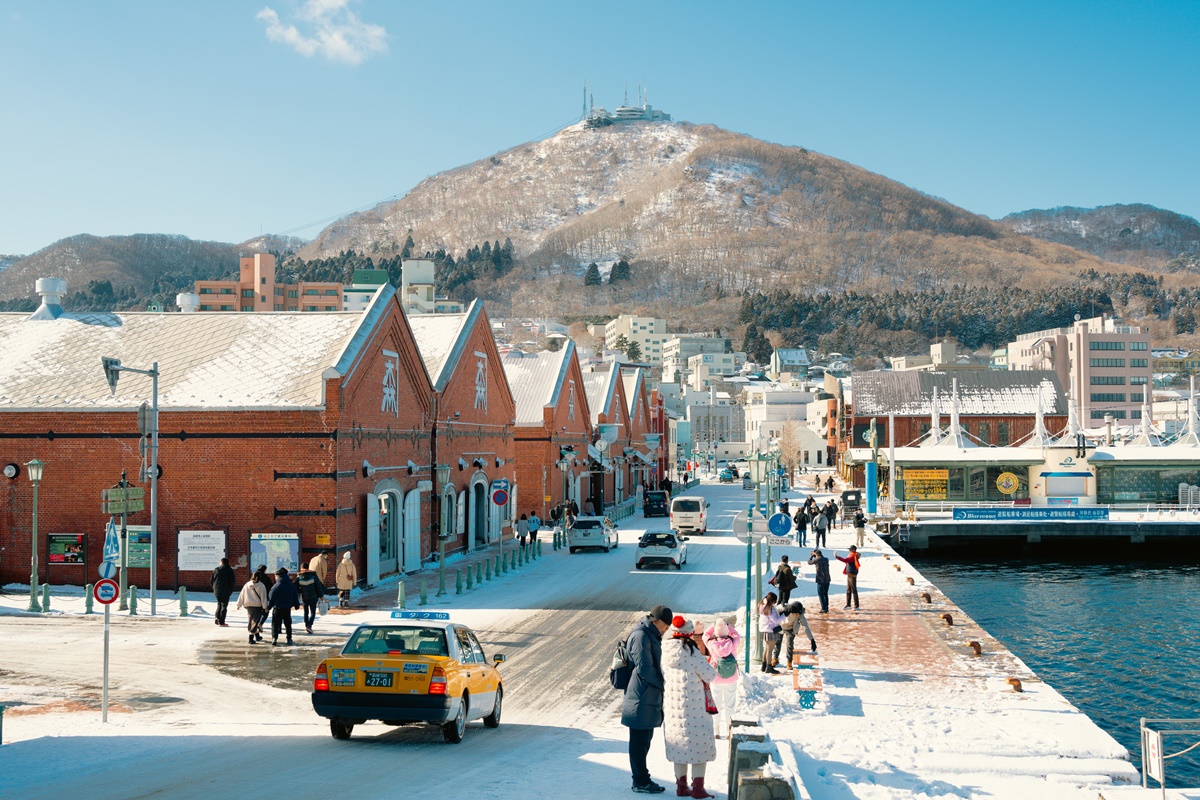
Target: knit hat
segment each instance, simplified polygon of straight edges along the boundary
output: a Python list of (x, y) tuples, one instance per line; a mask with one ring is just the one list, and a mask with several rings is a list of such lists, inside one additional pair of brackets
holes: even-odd
[(694, 624), (680, 615), (675, 615), (672, 620), (672, 635), (676, 638), (686, 638), (692, 636), (694, 632)]
[(718, 619), (714, 624), (712, 629), (715, 636), (723, 638), (729, 636), (729, 628), (724, 619)]
[(658, 621), (668, 625), (672, 624), (673, 614), (671, 609), (663, 605), (656, 605), (650, 609), (649, 616), (652, 621)]
[(343, 559), (348, 560), (351, 558), (351, 553), (347, 551), (343, 555)]

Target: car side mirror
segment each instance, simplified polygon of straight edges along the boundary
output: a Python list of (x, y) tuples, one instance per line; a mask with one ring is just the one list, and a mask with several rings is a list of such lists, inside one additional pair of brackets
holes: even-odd
[(686, 542), (690, 540), (689, 537), (679, 537), (679, 541)]
[(706, 503), (706, 508), (710, 508), (711, 507), (711, 503), (707, 502)]
[(506, 660), (505, 654), (495, 654), (493, 657), (493, 662), (496, 664), (504, 663)]

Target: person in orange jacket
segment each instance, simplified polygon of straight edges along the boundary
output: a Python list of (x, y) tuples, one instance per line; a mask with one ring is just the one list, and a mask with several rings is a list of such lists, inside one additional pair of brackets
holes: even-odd
[(854, 610), (859, 610), (859, 599), (857, 587), (857, 576), (861, 567), (861, 563), (856, 546), (850, 545), (847, 557), (838, 556), (835, 550), (835, 558), (845, 564), (844, 571), (847, 584), (845, 609), (850, 609), (852, 598)]

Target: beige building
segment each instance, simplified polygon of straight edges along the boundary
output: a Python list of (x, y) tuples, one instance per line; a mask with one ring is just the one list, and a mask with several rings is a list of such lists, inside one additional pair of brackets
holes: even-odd
[(973, 362), (965, 358), (960, 358), (957, 353), (956, 345), (950, 341), (931, 344), (929, 356), (908, 356), (894, 357), (890, 359), (893, 371), (908, 371), (912, 370), (944, 372), (962, 370), (980, 370), (987, 369), (987, 365)]
[(1137, 327), (1124, 325), (1106, 315), (1086, 320), (1078, 320), (1071, 326), (1024, 334), (1007, 346), (1009, 370), (1054, 370), (1079, 410), (1081, 424), (1088, 427), (1101, 427), (1107, 414), (1119, 422), (1141, 419), (1143, 405), (1149, 405), (1152, 382), (1152, 370), (1149, 335)]
[(746, 359), (745, 353), (706, 353), (691, 356), (688, 360), (687, 367), (689, 373), (688, 384), (697, 391), (702, 391), (720, 382), (726, 377), (738, 374)]
[(668, 338), (663, 344), (663, 369), (662, 382), (667, 383), (686, 383), (689, 376), (688, 360), (692, 357), (704, 353), (724, 353), (729, 342), (725, 338), (705, 334), (703, 335), (678, 335)]
[(276, 260), (270, 253), (241, 258), (239, 279), (235, 281), (195, 281), (195, 292), (199, 298), (199, 311), (252, 312), (291, 311), (343, 311), (343, 286), (335, 282), (301, 282), (294, 284), (277, 284), (275, 278)]
[(630, 342), (637, 342), (641, 351), (641, 361), (652, 364), (662, 364), (664, 345), (668, 338), (666, 331), (666, 320), (632, 315), (620, 315), (618, 318), (611, 320), (605, 325), (604, 336), (606, 348), (613, 348), (618, 337), (623, 336)]

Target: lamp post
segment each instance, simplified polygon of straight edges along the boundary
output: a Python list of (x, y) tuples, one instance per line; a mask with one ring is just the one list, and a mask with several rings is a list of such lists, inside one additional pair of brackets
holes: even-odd
[(33, 486), (32, 535), (31, 558), (30, 601), (27, 611), (36, 613), (40, 613), (42, 609), (38, 601), (38, 521), (37, 517), (38, 507), (38, 487), (43, 475), (45, 464), (36, 458), (26, 463), (28, 474)]
[(439, 595), (444, 594), (445, 582), (445, 543), (447, 536), (446, 528), (447, 524), (443, 494), (445, 488), (449, 481), (450, 469), (449, 465), (436, 465), (434, 470), (437, 483), (434, 496), (438, 498), (439, 542)]

